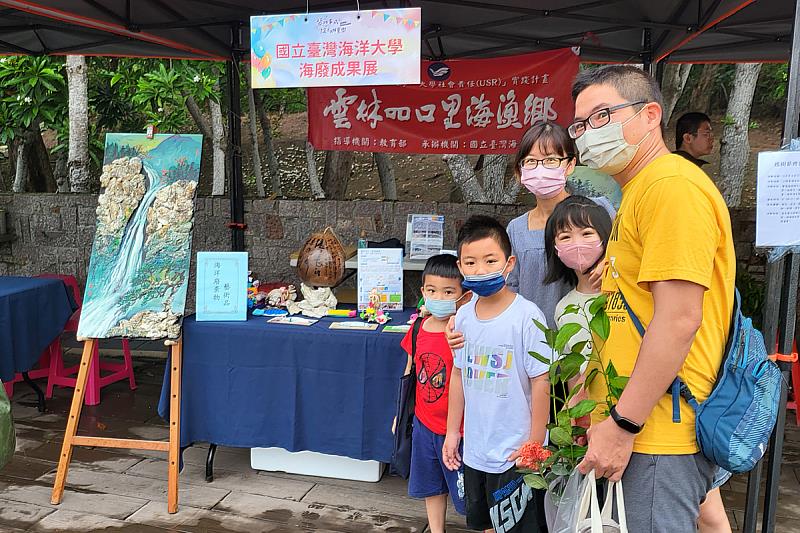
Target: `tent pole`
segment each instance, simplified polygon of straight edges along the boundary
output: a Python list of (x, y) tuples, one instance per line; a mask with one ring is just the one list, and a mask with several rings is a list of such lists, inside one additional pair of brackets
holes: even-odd
[(655, 71), (653, 62), (652, 45), (652, 33), (650, 28), (644, 28), (642, 35), (642, 49), (641, 58), (644, 71), (649, 73), (651, 76), (655, 77)]
[(792, 45), (790, 53), (789, 72), (789, 77), (787, 91), (787, 105), (784, 126), (782, 145), (786, 145), (790, 139), (798, 137), (798, 129), (800, 126), (800, 31), (798, 31), (798, 24), (800, 24), (800, 0), (796, 0), (795, 16), (794, 20)]
[(231, 26), (231, 59), (226, 62), (226, 71), (228, 91), (228, 148), (227, 159), (230, 183), (229, 188), (231, 207), (231, 219), (228, 225), (231, 230), (231, 250), (236, 251), (244, 251), (245, 247), (244, 240), (244, 191), (242, 173), (241, 135), (241, 91), (239, 69), (241, 65), (242, 49), (242, 43), (241, 24)]
[[(773, 342), (777, 341), (777, 354), (791, 354), (796, 328), (796, 313), (798, 294), (798, 278), (800, 274), (800, 254), (789, 254), (783, 258), (767, 265), (767, 291), (764, 309), (764, 331), (768, 350), (772, 351)], [(788, 385), (791, 379), (791, 362), (778, 361), (783, 377), (780, 394), (778, 417), (770, 443), (762, 527), (762, 533), (774, 533), (776, 513), (784, 439)], [(791, 138), (797, 138), (800, 125), (800, 0), (796, 0), (792, 45), (790, 57), (786, 112), (781, 147), (786, 146)], [(748, 481), (748, 487), (744, 529), (744, 533), (756, 533), (757, 501), (761, 463)]]

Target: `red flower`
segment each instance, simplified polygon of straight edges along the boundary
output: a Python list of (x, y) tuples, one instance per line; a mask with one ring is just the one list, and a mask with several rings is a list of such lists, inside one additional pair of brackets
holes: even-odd
[(519, 457), (517, 463), (519, 467), (536, 471), (540, 470), (542, 468), (542, 464), (552, 455), (552, 452), (546, 449), (539, 442), (527, 442), (519, 449)]

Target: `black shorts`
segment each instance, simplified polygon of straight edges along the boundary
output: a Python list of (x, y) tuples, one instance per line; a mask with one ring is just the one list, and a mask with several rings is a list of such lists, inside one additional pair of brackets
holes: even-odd
[(525, 484), (522, 475), (517, 472), (515, 466), (500, 474), (486, 473), (464, 465), (464, 478), (467, 526), (471, 529), (479, 530), (494, 529), (496, 533), (547, 533), (547, 528), (544, 513), (544, 491), (532, 489)]

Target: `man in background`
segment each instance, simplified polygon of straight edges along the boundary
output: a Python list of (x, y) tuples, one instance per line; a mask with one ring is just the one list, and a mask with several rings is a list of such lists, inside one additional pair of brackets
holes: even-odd
[(700, 158), (708, 155), (713, 151), (714, 145), (714, 134), (711, 125), (710, 119), (706, 114), (698, 112), (690, 112), (681, 116), (676, 123), (676, 134), (675, 136), (676, 148), (675, 154), (680, 155), (700, 167), (701, 167), (709, 162)]

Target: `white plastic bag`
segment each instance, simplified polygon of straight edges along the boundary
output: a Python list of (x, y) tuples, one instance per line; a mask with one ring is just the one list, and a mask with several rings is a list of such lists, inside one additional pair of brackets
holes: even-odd
[(570, 475), (566, 482), (560, 497), (553, 497), (553, 501), (557, 507), (557, 511), (554, 520), (548, 522), (548, 526), (550, 533), (575, 533), (579, 518), (580, 506), (582, 497), (588, 486), (588, 477), (580, 473), (576, 468)]
[[(603, 528), (602, 533), (628, 533), (622, 481), (609, 483), (606, 493), (606, 497), (601, 514)], [(617, 517), (618, 522), (613, 521), (614, 502), (616, 505)]]
[[(550, 533), (628, 533), (625, 512), (622, 483), (610, 483), (602, 510), (600, 509), (597, 491), (597, 485), (594, 470), (584, 476), (576, 470), (570, 475), (562, 496), (558, 502), (558, 510), (554, 522), (550, 528)], [(615, 502), (619, 523), (613, 519)]]

